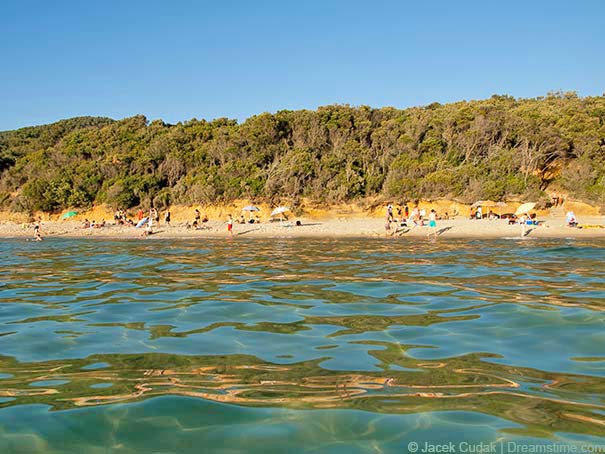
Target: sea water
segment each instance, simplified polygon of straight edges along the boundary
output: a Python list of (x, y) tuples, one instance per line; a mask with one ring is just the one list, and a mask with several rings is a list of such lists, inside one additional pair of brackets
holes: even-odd
[(605, 452), (605, 240), (484, 240), (252, 239), (110, 241), (50, 238), (40, 243), (4, 239), (0, 246), (0, 452), (78, 452), (82, 453), (131, 452), (524, 452), (547, 447), (563, 452)]

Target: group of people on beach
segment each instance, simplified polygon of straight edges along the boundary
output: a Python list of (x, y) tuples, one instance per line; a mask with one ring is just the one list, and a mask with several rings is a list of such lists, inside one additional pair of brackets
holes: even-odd
[(486, 214), (484, 214), (482, 205), (475, 207), (471, 207), (470, 216), (470, 220), (479, 220), (486, 219), (490, 220), (503, 219), (516, 219), (516, 215), (512, 214), (502, 214), (497, 213), (490, 208)]
[(82, 224), (81, 228), (83, 229), (87, 229), (102, 228), (106, 226), (106, 222), (104, 219), (99, 223), (98, 224), (95, 220), (91, 221), (87, 220), (89, 219), (85, 219)]
[(114, 214), (114, 221), (119, 225), (133, 224), (132, 220), (128, 219), (125, 210), (121, 209), (118, 209)]
[(252, 215), (249, 220), (246, 220), (243, 213), (237, 221), (233, 218), (232, 214), (229, 214), (226, 223), (227, 227), (227, 231), (229, 235), (233, 235), (233, 226), (235, 223), (240, 224), (253, 224), (255, 223), (260, 224), (261, 222), (260, 218), (257, 214), (253, 219)]
[(194, 214), (194, 219), (191, 224), (188, 221), (185, 225), (185, 226), (188, 230), (192, 228), (198, 230), (203, 230), (208, 228), (202, 225), (208, 222), (209, 220), (208, 216), (204, 213), (203, 217), (199, 209), (196, 208)]
[(243, 214), (242, 214), (237, 222), (239, 224), (252, 224), (257, 223), (257, 224), (261, 223), (260, 217), (259, 215), (255, 215), (254, 218), (252, 217), (251, 216), (249, 220), (246, 220)]
[[(385, 229), (387, 237), (407, 233), (411, 228), (428, 226), (427, 236), (438, 235), (448, 228), (437, 231), (437, 221), (450, 218), (447, 212), (442, 216), (438, 215), (435, 209), (426, 210), (417, 204), (410, 210), (407, 203), (396, 207), (389, 203), (386, 207), (386, 216)], [(140, 227), (145, 227), (140, 236), (145, 238), (153, 233), (153, 226), (159, 225), (160, 215), (157, 209), (151, 207), (147, 214), (140, 208), (137, 213), (138, 223), (128, 218), (126, 211), (121, 209), (117, 210), (114, 215), (115, 225), (126, 225)], [(525, 234), (532, 230), (527, 231), (526, 226), (535, 226), (539, 224), (535, 213), (525, 213), (519, 216), (511, 215), (495, 215), (491, 210), (485, 218), (482, 214), (480, 206), (478, 210), (471, 211), (471, 219), (488, 219), (507, 218), (509, 224), (518, 224), (522, 226)], [(258, 214), (250, 215), (248, 221), (242, 213), (238, 220), (234, 219), (233, 215), (229, 214), (225, 222), (228, 234), (233, 235), (234, 224), (259, 224), (261, 220)], [(202, 225), (209, 221), (209, 217), (196, 208), (194, 212), (194, 219), (192, 223), (187, 222), (184, 227), (189, 229), (203, 230), (211, 228)], [(41, 226), (41, 219), (37, 220), (31, 218), (29, 225), (23, 224), (23, 228), (33, 227), (34, 233), (33, 241), (42, 241)], [(104, 227), (108, 224), (103, 219), (100, 223), (86, 219), (81, 224), (81, 229), (99, 229)], [(581, 228), (573, 211), (569, 210), (566, 214), (565, 226), (575, 228)], [(163, 215), (164, 224), (169, 226), (171, 221), (171, 213), (168, 208)], [(302, 225), (298, 220), (296, 226)]]
[[(431, 209), (427, 216), (427, 211), (423, 208), (422, 209), (416, 204), (412, 210), (411, 213), (407, 204), (397, 207), (397, 218), (394, 214), (394, 208), (392, 204), (388, 204), (386, 208), (386, 218), (385, 229), (387, 236), (406, 232), (409, 228), (416, 227), (424, 227), (428, 218), (428, 226), (430, 229), (426, 236), (437, 235), (437, 221), (439, 218), (435, 209)], [(449, 218), (446, 212), (444, 218)], [(394, 230), (392, 224), (396, 224)], [(400, 226), (404, 230), (399, 230)]]

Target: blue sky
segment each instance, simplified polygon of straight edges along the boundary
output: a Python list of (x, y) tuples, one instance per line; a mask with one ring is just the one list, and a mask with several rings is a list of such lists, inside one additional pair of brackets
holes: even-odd
[(14, 1), (0, 2), (0, 130), (50, 122), (79, 115), (95, 115), (121, 118), (141, 113), (152, 119), (160, 118), (171, 123), (196, 118), (230, 117), (242, 120), (260, 112), (316, 107), (334, 103), (401, 107), (488, 97), (495, 93), (523, 97), (541, 96), (552, 90), (575, 90), (581, 95), (602, 95), (605, 91), (605, 0), (563, 1), (365, 1), (348, 0), (216, 1)]

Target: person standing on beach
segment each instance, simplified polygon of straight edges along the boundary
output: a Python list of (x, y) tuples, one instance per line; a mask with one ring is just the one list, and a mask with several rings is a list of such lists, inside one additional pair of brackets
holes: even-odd
[(233, 235), (233, 219), (231, 214), (229, 214), (227, 222), (227, 230), (230, 235)]
[(150, 221), (151, 219), (154, 223), (159, 224), (159, 215), (157, 211), (153, 206), (152, 208), (150, 208), (148, 216)]
[(149, 235), (153, 234), (153, 229), (152, 231), (153, 223), (153, 218), (151, 217), (149, 217), (146, 225), (143, 232), (141, 234), (141, 238), (142, 236), (145, 240)]
[(171, 216), (170, 210), (167, 210), (165, 213), (164, 217), (164, 221), (166, 225), (170, 226)]
[(418, 226), (420, 221), (420, 213), (418, 208), (417, 206), (413, 208), (411, 216), (413, 225), (416, 226)]
[(437, 216), (436, 215), (436, 211), (432, 208), (429, 214), (429, 228), (430, 230), (428, 234), (427, 232), (427, 236), (432, 235), (437, 236), (436, 221)]
[(138, 221), (141, 221), (143, 219), (144, 215), (144, 213), (142, 209), (140, 207), (137, 213), (137, 217)]
[(388, 204), (387, 207), (387, 218), (389, 221), (393, 221), (393, 208), (392, 204)]

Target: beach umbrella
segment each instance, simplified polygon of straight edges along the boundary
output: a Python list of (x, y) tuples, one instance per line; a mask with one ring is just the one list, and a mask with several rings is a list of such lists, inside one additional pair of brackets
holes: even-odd
[(514, 214), (517, 216), (524, 214), (525, 214), (531, 210), (535, 207), (536, 203), (531, 202), (529, 203), (525, 203), (519, 206), (517, 209)]
[(143, 226), (147, 223), (149, 219), (148, 217), (145, 217), (139, 221), (136, 225), (135, 227), (137, 228), (141, 228)]
[(241, 210), (249, 212), (249, 219), (252, 219), (252, 213), (255, 212), (259, 212), (260, 210), (261, 209), (253, 205), (248, 205)]
[(276, 208), (271, 212), (271, 216), (281, 215), (282, 214), (290, 210), (289, 208), (284, 206), (281, 206)]
[(61, 216), (61, 219), (67, 219), (77, 215), (77, 212), (75, 211), (69, 211)]
[(482, 207), (487, 208), (494, 207), (496, 206), (496, 202), (489, 200), (481, 200), (476, 202), (471, 205), (471, 208), (475, 208)]
[(283, 213), (284, 213), (291, 210), (287, 207), (283, 206), (279, 206), (272, 211), (270, 215), (272, 217), (278, 215), (280, 215), (280, 220), (284, 221), (283, 220)]

